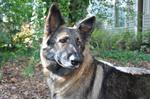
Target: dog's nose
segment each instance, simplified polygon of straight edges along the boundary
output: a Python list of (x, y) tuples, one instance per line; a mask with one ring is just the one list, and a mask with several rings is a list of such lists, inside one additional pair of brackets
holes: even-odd
[(71, 64), (74, 65), (74, 66), (79, 64), (81, 62), (78, 60), (71, 60)]
[(81, 58), (74, 54), (73, 53), (70, 57), (70, 60), (71, 64), (75, 66), (76, 65), (80, 64), (81, 62)]

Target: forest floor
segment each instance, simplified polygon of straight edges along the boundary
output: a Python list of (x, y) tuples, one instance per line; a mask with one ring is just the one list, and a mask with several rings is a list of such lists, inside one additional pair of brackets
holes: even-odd
[[(0, 70), (1, 73), (3, 74), (1, 79), (0, 80), (0, 99), (50, 99), (49, 96), (49, 90), (45, 80), (42, 72), (42, 68), (41, 64), (37, 64), (35, 67), (35, 70), (33, 75), (31, 76), (27, 76), (23, 75), (23, 70), (27, 64), (29, 60), (25, 58), (21, 58), (14, 61), (9, 61), (4, 64)], [(148, 69), (150, 69), (150, 63), (146, 62), (142, 62), (138, 64), (140, 67), (143, 66)], [(110, 59), (108, 59), (108, 61), (115, 64), (115, 65), (119, 65), (120, 63), (114, 60)], [(133, 66), (132, 63), (127, 63), (127, 66)]]
[(4, 64), (1, 69), (2, 74), (3, 74), (1, 79), (0, 82), (0, 99), (49, 99), (49, 91), (48, 86), (47, 86), (42, 73), (42, 66), (39, 64), (35, 66), (35, 70), (33, 75), (31, 76), (26, 76), (23, 74), (23, 70), (27, 64), (28, 63), (28, 59), (24, 59), (26, 58), (22, 59), (19, 59), (15, 61), (10, 61)]

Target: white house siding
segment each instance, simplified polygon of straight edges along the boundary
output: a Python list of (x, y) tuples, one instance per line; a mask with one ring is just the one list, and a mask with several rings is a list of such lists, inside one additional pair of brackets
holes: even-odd
[[(145, 32), (146, 31), (150, 31), (150, 0), (143, 0), (143, 31)], [(136, 33), (137, 29), (137, 17), (137, 16), (133, 18), (135, 19), (132, 19), (128, 20), (128, 24), (126, 23), (127, 24), (123, 27), (117, 27), (114, 29), (113, 30), (114, 32), (118, 31), (120, 31), (118, 32), (127, 30), (130, 31), (135, 31)], [(138, 5), (137, 7), (138, 3), (138, 0), (135, 0), (135, 7), (134, 5), (135, 11), (135, 15), (137, 15), (137, 13), (138, 9), (137, 11)]]
[(150, 32), (150, 15), (144, 15), (143, 20), (143, 31), (148, 31), (149, 30)]
[(143, 8), (144, 6), (143, 11), (144, 9), (143, 13), (144, 11), (143, 18), (143, 31), (147, 31), (150, 30), (150, 0), (145, 0), (143, 1), (144, 5)]
[[(121, 9), (120, 11), (121, 13), (120, 14), (119, 16), (125, 19), (124, 20), (123, 23), (124, 21), (124, 25), (120, 25), (120, 27), (116, 27), (106, 28), (107, 31), (114, 32), (121, 32), (119, 33), (128, 31), (131, 32), (136, 32), (137, 30), (137, 21), (136, 23), (137, 19), (137, 16), (133, 17), (134, 16), (128, 16), (128, 20), (126, 14), (128, 13), (123, 11), (121, 12)], [(132, 8), (136, 11), (134, 12), (137, 12), (137, 0), (133, 2), (136, 3), (132, 6), (129, 7), (134, 7)], [(134, 14), (137, 15), (137, 13)]]
[[(133, 7), (135, 10), (135, 17), (134, 18), (126, 19), (125, 17), (125, 26), (119, 27), (114, 27), (113, 25), (111, 26), (106, 26), (104, 29), (104, 30), (112, 32), (125, 32), (126, 30), (135, 32), (136, 34), (137, 30), (137, 19), (138, 11), (137, 13), (138, 9), (138, 0), (133, 1), (135, 2), (135, 5)], [(146, 31), (150, 31), (150, 0), (143, 0), (143, 31), (145, 32)]]

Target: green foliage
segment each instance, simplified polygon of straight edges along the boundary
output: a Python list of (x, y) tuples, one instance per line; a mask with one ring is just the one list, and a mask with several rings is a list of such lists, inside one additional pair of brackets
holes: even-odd
[(3, 73), (0, 71), (0, 81), (1, 81), (3, 77)]
[(12, 60), (16, 58), (16, 54), (15, 53), (8, 50), (9, 51), (1, 51), (0, 54), (0, 69), (3, 64), (4, 63), (9, 60)]
[(9, 35), (6, 33), (0, 32), (0, 38), (1, 36), (0, 41), (0, 46), (1, 48), (3, 44), (7, 44), (6, 45), (12, 42), (11, 41), (9, 38)]
[[(0, 1), (0, 12), (2, 13), (0, 16), (0, 47), (5, 47), (3, 46), (10, 47), (16, 47), (16, 42), (19, 43), (24, 43), (24, 40), (26, 35), (24, 35), (21, 37), (15, 34), (18, 34), (18, 31), (21, 35), (20, 31), (25, 33), (27, 31), (22, 31), (21, 28), (24, 25), (31, 25), (30, 30), (33, 34), (32, 36), (33, 38), (31, 39), (36, 39), (36, 40), (40, 37), (43, 32), (43, 25), (46, 12), (48, 12), (48, 9), (50, 5), (53, 2), (57, 2), (61, 10), (61, 11), (65, 17), (65, 19), (69, 20), (70, 23), (73, 23), (83, 16), (85, 16), (86, 10), (87, 5), (88, 7), (88, 0), (81, 0), (83, 1), (77, 0), (78, 1), (70, 0), (71, 1), (65, 0), (61, 0), (58, 2), (59, 1), (49, 0), (51, 1), (45, 0), (9, 0), (5, 1), (4, 0)], [(14, 44), (14, 38), (17, 39)]]
[(142, 33), (143, 37), (143, 42), (148, 43), (150, 43), (150, 30), (146, 31), (148, 32), (144, 32)]
[(14, 45), (18, 48), (20, 48), (20, 45), (23, 44), (27, 47), (30, 46), (31, 46), (32, 38), (33, 34), (30, 28), (30, 25), (26, 24), (21, 27), (21, 32), (16, 33), (13, 37), (13, 45)]
[(0, 3), (0, 12), (2, 13), (0, 17), (0, 22), (1, 20), (0, 25), (1, 35), (0, 37), (3, 38), (0, 42), (0, 46), (2, 46), (2, 44), (10, 44), (12, 43), (12, 39), (13, 35), (17, 33), (20, 29), (19, 29), (23, 22), (27, 22), (29, 21), (31, 16), (32, 16), (32, 7), (31, 3), (28, 3), (32, 0), (15, 0), (11, 1), (13, 0), (8, 0), (6, 1), (2, 0)]
[(23, 73), (24, 76), (32, 76), (34, 72), (35, 64), (35, 62), (34, 57), (31, 57), (29, 62), (27, 66), (24, 68)]
[(150, 62), (150, 55), (145, 54), (142, 52), (132, 51), (128, 51), (122, 50), (124, 51), (118, 50), (103, 50), (99, 52), (99, 57), (106, 59), (113, 59), (118, 61), (122, 63), (126, 63), (131, 62), (134, 64), (138, 64), (139, 62), (144, 61)]
[(150, 62), (150, 55), (144, 53), (150, 53), (150, 43), (149, 45), (150, 40), (150, 36), (149, 32), (144, 32), (142, 37), (144, 38), (139, 38), (135, 33), (131, 32), (126, 32), (120, 33), (122, 32), (115, 33), (107, 32), (102, 30), (98, 30), (98, 29), (93, 32), (92, 37), (90, 44), (91, 48), (92, 49), (95, 56), (98, 57), (109, 59), (113, 59), (121, 62), (122, 63), (126, 63), (130, 62), (134, 64), (136, 64), (142, 61), (145, 61)]
[(16, 34), (17, 33), (21, 31), (24, 32), (24, 33), (27, 31), (22, 31), (21, 28), (22, 26), (26, 25), (30, 25), (30, 32), (34, 33), (35, 35), (32, 37), (34, 37), (38, 34), (35, 34), (41, 28), (39, 27), (43, 27), (44, 18), (46, 10), (46, 3), (44, 1), (40, 0), (8, 0), (6, 1), (2, 0), (0, 3), (0, 11), (2, 14), (0, 16), (0, 31), (1, 29), (0, 36), (0, 47), (6, 46), (10, 45), (10, 47), (16, 47), (16, 43), (14, 44), (14, 36), (16, 36), (15, 38), (16, 38), (19, 40), (18, 43), (24, 43), (24, 40), (20, 40), (19, 38), (20, 36), (17, 38), (17, 37)]
[(58, 0), (54, 1), (56, 0), (50, 0), (57, 3), (58, 4), (62, 14), (69, 25), (72, 25), (79, 20), (87, 15), (87, 11), (86, 10), (88, 6), (89, 2), (89, 0), (62, 0), (56, 1)]
[(138, 50), (140, 45), (140, 44), (137, 39), (135, 33), (131, 32), (116, 33), (106, 32), (108, 31), (98, 30), (98, 29), (94, 31), (92, 35), (92, 38), (91, 43), (92, 47), (98, 49), (96, 50), (100, 49), (103, 50), (101, 49), (106, 50), (104, 49), (110, 50), (115, 49), (124, 50), (122, 49), (127, 50)]

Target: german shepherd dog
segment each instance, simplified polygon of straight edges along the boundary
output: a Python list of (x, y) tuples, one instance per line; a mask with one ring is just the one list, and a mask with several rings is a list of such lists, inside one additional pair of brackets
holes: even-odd
[(45, 28), (43, 40), (41, 46), (41, 50), (40, 54), (43, 67), (44, 74), (47, 82), (50, 89), (50, 93), (51, 99), (150, 99), (150, 70), (143, 69), (130, 67), (116, 67), (111, 64), (104, 61), (98, 61), (92, 56), (88, 47), (88, 41), (94, 27), (95, 21), (95, 16), (93, 16), (86, 18), (73, 27), (66, 27), (63, 19), (61, 15), (60, 11), (56, 5), (57, 4), (53, 4), (50, 9), (45, 23)]

